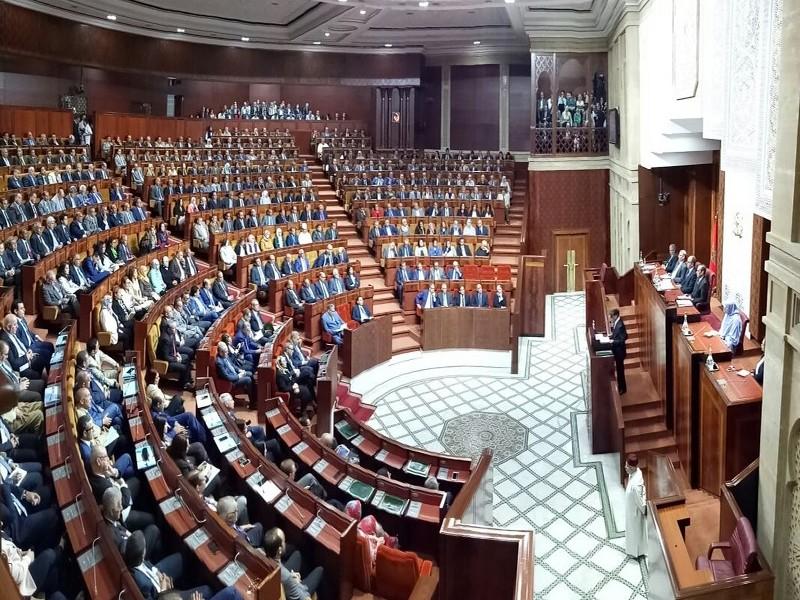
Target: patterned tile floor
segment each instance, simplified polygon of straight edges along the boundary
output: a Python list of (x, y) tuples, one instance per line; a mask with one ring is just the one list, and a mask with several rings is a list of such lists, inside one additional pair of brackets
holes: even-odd
[(554, 600), (586, 599), (615, 600), (646, 598), (645, 567), (624, 554), (623, 497), (615, 455), (590, 456), (586, 417), (586, 354), (582, 331), (584, 309), (583, 294), (559, 294), (549, 298), (548, 334), (543, 339), (524, 339), (521, 351), (521, 375), (509, 374), (510, 353), (479, 351), (446, 351), (406, 354), (355, 378), (352, 388), (378, 407), (370, 425), (405, 443), (436, 451), (475, 456), (484, 447), (497, 447), (495, 454), (493, 519), (495, 526), (535, 530), (535, 598)]

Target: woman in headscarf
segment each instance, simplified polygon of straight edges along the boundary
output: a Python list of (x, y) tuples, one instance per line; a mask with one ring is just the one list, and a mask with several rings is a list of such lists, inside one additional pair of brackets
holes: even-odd
[(160, 295), (166, 291), (167, 287), (161, 274), (160, 263), (157, 259), (152, 259), (151, 266), (148, 276), (151, 285), (155, 293)]
[(362, 518), (362, 506), (360, 500), (352, 500), (346, 504), (345, 511), (349, 516), (358, 521), (357, 534), (367, 541), (372, 562), (374, 566), (378, 547), (385, 544), (389, 547), (394, 548), (398, 548), (398, 538), (387, 535), (380, 524), (374, 516), (370, 515)]
[(739, 344), (742, 334), (742, 322), (736, 304), (729, 300), (723, 304), (724, 315), (719, 332), (720, 337), (732, 352)]

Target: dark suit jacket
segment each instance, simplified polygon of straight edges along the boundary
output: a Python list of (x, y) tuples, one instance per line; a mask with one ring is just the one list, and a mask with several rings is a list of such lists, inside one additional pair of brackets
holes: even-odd
[(665, 263), (665, 270), (671, 273), (676, 266), (678, 261), (678, 254), (674, 254), (669, 257)]
[(624, 359), (626, 355), (626, 348), (627, 332), (622, 318), (619, 318), (613, 327), (611, 333), (612, 352), (616, 358)]
[(212, 292), (215, 298), (219, 300), (229, 301), (229, 298), (227, 290), (227, 285), (223, 283), (218, 280), (215, 280), (212, 286)]
[(492, 306), (495, 308), (506, 308), (507, 304), (506, 300), (504, 296), (498, 299), (497, 293), (496, 292), (492, 294)]
[(708, 304), (709, 292), (709, 287), (708, 276), (707, 274), (700, 279), (697, 279), (692, 290), (691, 295), (692, 302), (694, 303), (697, 308), (702, 309), (706, 308)]
[(316, 292), (314, 288), (314, 284), (311, 284), (311, 286), (303, 286), (300, 293), (302, 298), (304, 302), (311, 303), (316, 302), (318, 298)]
[(471, 306), (476, 307), (488, 307), (489, 295), (484, 290), (479, 301), (478, 297), (477, 292), (473, 292), (471, 299)]
[(9, 332), (4, 331), (0, 331), (0, 339), (7, 343), (9, 347), (9, 351), (8, 360), (15, 371), (19, 372), (22, 365), (29, 362), (27, 357), (24, 355), (20, 355), (15, 345), (11, 340)]

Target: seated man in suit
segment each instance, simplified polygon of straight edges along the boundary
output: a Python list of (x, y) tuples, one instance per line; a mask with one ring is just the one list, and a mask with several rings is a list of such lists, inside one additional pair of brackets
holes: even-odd
[(458, 291), (454, 293), (451, 300), (452, 306), (459, 307), (467, 307), (471, 306), (471, 298), (467, 295), (465, 286), (461, 285)]
[(228, 292), (227, 284), (224, 279), (224, 275), (222, 271), (218, 271), (217, 276), (212, 286), (212, 292), (215, 299), (226, 309), (230, 307), (234, 302)]
[(9, 354), (8, 359), (13, 368), (23, 376), (31, 380), (46, 379), (43, 375), (49, 366), (49, 357), (45, 361), (45, 356), (36, 352), (27, 344), (23, 333), (27, 326), (21, 328), (19, 319), (14, 314), (10, 313), (3, 318), (3, 330), (0, 334), (0, 339), (6, 342), (9, 347)]
[(668, 273), (672, 273), (676, 266), (678, 262), (677, 249), (676, 244), (673, 243), (669, 245), (669, 255), (667, 259), (664, 264), (665, 270)]
[[(110, 531), (114, 542), (121, 554), (124, 554), (128, 539), (132, 533), (126, 525), (123, 515), (123, 499), (121, 489), (115, 486), (110, 486), (103, 493), (101, 501), (101, 514)], [(146, 542), (146, 560), (153, 560), (161, 556), (161, 534), (159, 528), (154, 524), (147, 524), (142, 531)]]
[(341, 345), (343, 341), (343, 331), (347, 328), (347, 324), (342, 320), (341, 316), (337, 313), (335, 305), (333, 303), (329, 303), (326, 311), (321, 317), (323, 328), (331, 337), (334, 344)]
[(710, 292), (707, 274), (707, 269), (705, 265), (699, 264), (696, 270), (697, 275), (694, 287), (691, 293), (691, 299), (695, 307), (701, 312), (709, 310), (709, 294)]
[(302, 302), (295, 289), (295, 285), (293, 280), (289, 279), (284, 293), (284, 305), (292, 308), (294, 311), (302, 313), (304, 309), (304, 305)]
[(114, 427), (118, 434), (122, 432), (124, 422), (120, 405), (114, 403), (104, 395), (103, 390), (93, 383), (91, 375), (87, 372), (78, 372), (76, 376), (74, 389), (75, 407), (75, 413), (78, 418), (84, 415), (90, 416), (97, 427), (107, 430)]
[(308, 277), (303, 280), (301, 292), (300, 292), (303, 302), (308, 303), (312, 303), (316, 302), (319, 298), (317, 295), (316, 289), (314, 285)]
[[(171, 554), (154, 564), (146, 560), (147, 552), (146, 540), (142, 531), (134, 531), (127, 540), (123, 557), (131, 575), (145, 600), (156, 600), (165, 597), (167, 593), (177, 590), (175, 582), (183, 577), (184, 566), (181, 554), (177, 553)], [(184, 591), (178, 591), (180, 598), (190, 599), (203, 598), (211, 598), (213, 591), (207, 586), (202, 586)]]
[(458, 261), (453, 261), (453, 262), (447, 274), (447, 278), (452, 281), (461, 280), (463, 279), (463, 273), (461, 269)]
[(5, 530), (9, 533), (14, 544), (24, 550), (32, 550), (37, 554), (58, 546), (64, 529), (57, 507), (41, 505), (41, 498), (37, 493), (22, 489), (7, 479), (0, 486), (0, 509), (2, 509)]
[(282, 276), (286, 276), (291, 275), (295, 273), (294, 266), (295, 260), (292, 255), (292, 254), (287, 252), (281, 264), (281, 269), (280, 269)]
[(356, 301), (352, 309), (351, 315), (352, 319), (362, 324), (373, 319), (373, 317), (367, 306), (364, 304), (364, 300), (362, 296), (359, 296)]
[(262, 265), (263, 271), (265, 276), (267, 280), (276, 280), (281, 278), (281, 271), (277, 263), (275, 255), (269, 255), (266, 263)]
[(452, 307), (452, 300), (451, 296), (449, 292), (447, 283), (442, 283), (440, 287), (440, 291), (437, 298), (438, 305), (441, 307)]
[(264, 273), (261, 258), (257, 258), (250, 268), (250, 282), (256, 285), (259, 292), (266, 294), (268, 287), (268, 280)]
[(263, 535), (263, 525), (260, 523), (253, 524), (249, 523), (239, 524), (240, 518), (240, 513), (237, 501), (233, 496), (224, 496), (217, 501), (217, 512), (223, 521), (240, 536), (245, 539), (255, 548), (260, 547)]
[(254, 395), (254, 382), (252, 377), (245, 370), (236, 368), (231, 359), (229, 353), (229, 349), (226, 343), (220, 341), (217, 345), (217, 356), (215, 361), (217, 376), (224, 380), (231, 382), (234, 386), (245, 389)]
[(190, 364), (191, 356), (183, 345), (183, 339), (180, 337), (175, 323), (162, 317), (161, 334), (159, 338), (156, 352), (157, 358), (169, 362), (168, 370), (177, 373), (178, 377), (178, 385), (184, 389), (188, 390), (193, 387), (190, 376)]
[(476, 284), (475, 291), (472, 296), (471, 306), (476, 307), (484, 308), (488, 308), (489, 302), (488, 294), (484, 293), (483, 289), (481, 284)]
[(284, 562), (283, 557), (286, 552), (286, 543), (283, 531), (277, 528), (273, 528), (264, 535), (263, 543), (266, 555), (277, 562), (280, 566), (283, 592), (287, 600), (307, 600), (313, 597), (323, 579), (323, 567), (317, 566), (303, 577), (301, 573), (303, 558), (297, 550), (291, 553)]
[(486, 257), (490, 256), (490, 249), (488, 241), (485, 239), (483, 239), (480, 244), (480, 246), (476, 249), (475, 256), (478, 257)]
[(687, 254), (686, 250), (681, 249), (678, 255), (677, 263), (671, 274), (671, 276), (673, 283), (680, 285), (687, 272)]
[(685, 295), (690, 295), (694, 288), (697, 277), (697, 261), (695, 256), (691, 255), (686, 259), (685, 272), (681, 278), (681, 284), (680, 282), (681, 292)]
[(409, 272), (405, 261), (401, 261), (395, 273), (395, 294), (398, 299), (402, 299), (403, 289), (404, 285), (407, 281), (412, 280), (412, 273)]
[(123, 321), (114, 309), (112, 297), (106, 293), (101, 302), (101, 307), (99, 313), (99, 325), (102, 331), (109, 334), (111, 346), (117, 347), (123, 349), (129, 346), (132, 341), (133, 320), (126, 318)]
[(324, 271), (320, 271), (318, 275), (317, 281), (315, 285), (315, 289), (316, 297), (320, 299), (325, 299), (329, 298), (331, 294), (330, 289), (328, 285), (327, 277)]
[(472, 252), (469, 246), (465, 242), (463, 237), (458, 239), (458, 243), (456, 246), (456, 255), (460, 257), (472, 256)]
[(342, 293), (346, 291), (344, 282), (340, 275), (339, 270), (334, 267), (331, 272), (331, 277), (328, 282), (328, 286), (329, 292), (333, 295)]
[(83, 270), (92, 287), (95, 286), (109, 276), (109, 272), (102, 270), (101, 260), (99, 255), (93, 253), (92, 255), (88, 255), (83, 261)]
[[(90, 465), (91, 453), (94, 446), (99, 445), (105, 446), (107, 453), (112, 456), (114, 448), (125, 446), (126, 442), (124, 437), (118, 437), (115, 433), (109, 434), (112, 428), (101, 428), (95, 424), (90, 414), (83, 414), (78, 418), (76, 428), (77, 432), (79, 449), (87, 471), (90, 471)], [(112, 464), (123, 479), (131, 478), (136, 474), (132, 460), (129, 454), (121, 454)]]
[(498, 284), (496, 287), (496, 291), (493, 296), (492, 303), (492, 308), (507, 308), (507, 304), (502, 285)]
[(79, 313), (79, 303), (77, 297), (73, 294), (66, 293), (61, 285), (56, 279), (56, 271), (51, 269), (47, 271), (44, 283), (42, 287), (42, 300), (45, 306), (53, 306), (57, 307), (61, 310), (72, 314), (76, 317)]
[(439, 307), (439, 304), (434, 283), (430, 283), (427, 289), (425, 288), (421, 289), (415, 300), (416, 309), (427, 309)]

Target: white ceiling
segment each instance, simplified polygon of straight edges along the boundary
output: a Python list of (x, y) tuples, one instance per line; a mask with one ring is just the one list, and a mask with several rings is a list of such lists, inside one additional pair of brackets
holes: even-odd
[[(432, 0), (423, 9), (417, 0), (64, 0), (7, 0), (12, 3), (59, 16), (114, 29), (163, 38), (229, 45), (251, 45), (261, 47), (285, 48), (287, 44), (314, 50), (361, 50), (372, 47), (386, 53), (386, 44), (392, 44), (391, 52), (414, 50), (433, 54), (458, 51), (485, 52), (489, 50), (515, 51), (528, 50), (531, 37), (552, 37), (562, 35), (602, 36), (608, 33), (609, 24), (631, 0), (517, 0), (511, 4), (503, 0)], [(107, 15), (116, 15), (116, 21), (107, 20)]]

